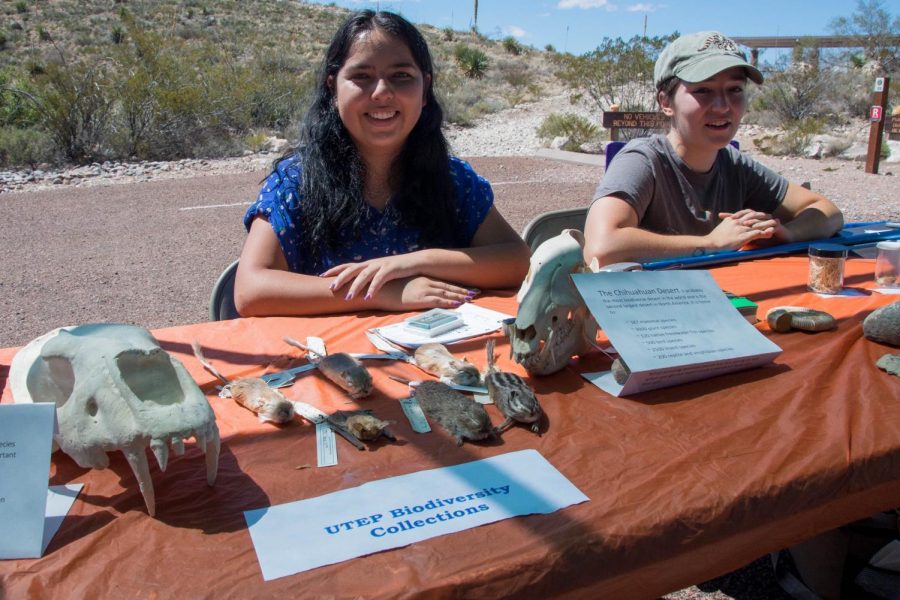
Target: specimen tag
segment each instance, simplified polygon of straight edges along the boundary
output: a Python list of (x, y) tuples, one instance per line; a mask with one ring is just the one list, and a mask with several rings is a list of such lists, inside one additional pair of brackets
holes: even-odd
[(473, 395), (474, 401), (480, 404), (486, 405), (487, 404), (493, 404), (493, 400), (491, 398), (488, 394), (481, 394), (477, 393)]
[(413, 430), (418, 433), (426, 433), (432, 431), (426, 419), (424, 414), (415, 397), (408, 398), (400, 399), (401, 406)]
[(316, 422), (316, 429), (317, 451), (317, 467), (324, 467), (337, 465), (338, 461), (337, 458), (336, 441), (334, 432), (327, 422)]
[(304, 418), (313, 423), (319, 424), (325, 421), (328, 415), (311, 405), (303, 402), (293, 401), (295, 412)]
[(306, 338), (307, 346), (311, 351), (317, 354), (324, 356), (327, 354), (325, 343), (323, 339), (318, 337), (310, 336)]

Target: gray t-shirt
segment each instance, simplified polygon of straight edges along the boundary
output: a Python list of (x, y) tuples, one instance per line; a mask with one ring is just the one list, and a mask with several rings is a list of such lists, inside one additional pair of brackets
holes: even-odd
[(608, 196), (620, 198), (633, 207), (638, 217), (640, 228), (662, 234), (705, 235), (712, 231), (719, 222), (718, 212), (735, 212), (746, 207), (771, 214), (783, 202), (789, 183), (787, 179), (743, 154), (730, 145), (720, 150), (710, 171), (705, 173), (693, 172), (680, 158), (664, 135), (654, 135), (650, 137), (632, 140), (618, 153), (595, 191), (594, 200)]

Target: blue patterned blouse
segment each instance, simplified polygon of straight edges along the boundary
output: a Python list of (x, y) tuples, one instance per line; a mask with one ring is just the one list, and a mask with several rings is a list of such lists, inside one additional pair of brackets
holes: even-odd
[[(249, 207), (243, 219), (245, 227), (249, 230), (252, 221), (258, 215), (266, 218), (275, 231), (290, 270), (294, 272), (317, 275), (336, 265), (407, 253), (421, 249), (418, 240), (418, 230), (400, 224), (400, 215), (389, 202), (383, 212), (367, 205), (362, 237), (358, 241), (350, 234), (342, 235), (335, 250), (327, 250), (315, 262), (301, 252), (301, 238), (302, 234), (300, 205), (302, 201), (300, 190), (302, 174), (298, 159), (294, 157), (282, 161), (264, 183), (256, 201)], [(455, 186), (457, 226), (462, 233), (461, 240), (468, 246), (493, 204), (493, 193), (490, 184), (475, 172), (469, 164), (452, 156), (450, 162), (451, 178)]]

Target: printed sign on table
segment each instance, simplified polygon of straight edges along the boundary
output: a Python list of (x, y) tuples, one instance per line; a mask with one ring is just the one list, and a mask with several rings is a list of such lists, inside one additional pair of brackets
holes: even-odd
[(326, 565), (491, 523), (512, 517), (533, 514), (547, 514), (589, 499), (535, 450), (523, 450), (454, 466), (434, 469), (371, 482), (352, 488), (305, 500), (244, 512), (265, 581)]
[(780, 348), (765, 337), (737, 311), (707, 271), (635, 271), (573, 274), (573, 280), (587, 306), (631, 372), (624, 385), (617, 383), (609, 371), (583, 374), (585, 378), (612, 395), (621, 396), (706, 378), (769, 363), (781, 352)]

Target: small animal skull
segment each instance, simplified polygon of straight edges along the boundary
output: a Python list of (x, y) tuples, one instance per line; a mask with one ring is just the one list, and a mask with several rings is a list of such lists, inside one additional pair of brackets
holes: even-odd
[(136, 326), (113, 324), (91, 324), (56, 329), (32, 341), (14, 357), (10, 371), (10, 384), (15, 402), (55, 402), (60, 432), (54, 437), (55, 444), (81, 467), (102, 469), (110, 465), (107, 452), (121, 450), (135, 474), (150, 515), (155, 515), (155, 497), (145, 448), (150, 446), (162, 471), (166, 469), (170, 444), (178, 456), (184, 453), (183, 439), (193, 437), (206, 456), (207, 482), (211, 486), (216, 480), (220, 442), (214, 414), (203, 393), (181, 364), (165, 352), (147, 330)]
[(588, 271), (583, 259), (584, 238), (580, 230), (568, 229), (544, 242), (533, 252), (530, 268), (517, 296), (519, 307), (515, 321), (505, 329), (511, 343), (511, 352), (515, 361), (523, 366), (530, 374), (541, 375), (551, 374), (564, 368), (572, 356), (583, 354), (590, 350), (598, 329), (596, 322), (590, 314), (571, 279), (571, 274)]

